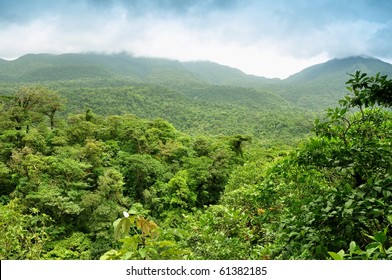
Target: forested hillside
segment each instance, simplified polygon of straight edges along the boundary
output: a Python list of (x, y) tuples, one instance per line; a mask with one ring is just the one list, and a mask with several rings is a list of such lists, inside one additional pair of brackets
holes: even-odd
[(345, 90), (344, 82), (348, 77), (347, 73), (353, 73), (358, 67), (373, 75), (379, 68), (383, 74), (392, 73), (392, 65), (370, 58), (355, 57), (339, 60), (334, 60), (305, 70), (283, 81), (247, 75), (236, 69), (209, 62), (182, 62), (162, 59), (146, 58), (139, 58), (124, 54), (102, 55), (92, 54), (36, 55), (27, 55), (13, 61), (3, 61), (0, 65), (1, 95), (9, 95), (17, 91), (21, 84), (39, 84), (56, 91), (68, 102), (63, 113), (63, 117), (70, 113), (84, 113), (88, 108), (99, 114), (105, 115), (131, 113), (139, 117), (149, 119), (162, 118), (172, 123), (176, 128), (193, 135), (199, 134), (216, 135), (231, 135), (239, 133), (251, 135), (258, 139), (277, 140), (291, 144), (309, 133), (314, 118), (342, 97)]
[(70, 54), (66, 55), (28, 55), (14, 61), (0, 61), (0, 222), (3, 234), (0, 238), (0, 259), (357, 259), (392, 259), (392, 250), (389, 229), (392, 223), (392, 116), (391, 111), (392, 81), (385, 75), (390, 73), (392, 66), (370, 58), (351, 58), (331, 61), (300, 73), (283, 81), (249, 76), (235, 69), (208, 62), (185, 63), (158, 59), (137, 58), (127, 55)]
[(327, 62), (309, 67), (300, 72), (295, 74), (283, 81), (287, 85), (282, 88), (280, 92), (283, 97), (289, 100), (293, 103), (303, 108), (310, 108), (314, 110), (324, 110), (325, 108), (334, 106), (337, 100), (341, 99), (345, 90), (344, 84), (350, 76), (347, 75), (359, 71), (373, 75), (380, 73), (384, 75), (392, 76), (392, 65), (377, 59), (361, 57), (356, 56), (340, 59), (334, 59)]

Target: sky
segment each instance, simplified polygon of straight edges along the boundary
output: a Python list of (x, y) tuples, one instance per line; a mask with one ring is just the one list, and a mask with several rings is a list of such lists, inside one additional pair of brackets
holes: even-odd
[(136, 56), (160, 57), (184, 61), (207, 60), (237, 68), (246, 73), (271, 78), (285, 78), (309, 66), (332, 59), (356, 55), (374, 57), (392, 63), (392, 0), (211, 0), (33, 0), (0, 0), (0, 58), (11, 60), (29, 53), (51, 53), (55, 54), (85, 52), (113, 53), (126, 52)]

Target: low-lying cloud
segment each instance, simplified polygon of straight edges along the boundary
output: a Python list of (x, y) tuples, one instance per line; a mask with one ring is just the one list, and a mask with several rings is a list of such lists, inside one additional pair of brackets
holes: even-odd
[(239, 68), (248, 73), (272, 77), (285, 77), (309, 65), (332, 58), (354, 55), (364, 55), (392, 59), (392, 22), (390, 16), (392, 9), (392, 1), (285, 1), (281, 0), (269, 1), (253, 1), (225, 0), (195, 1), (185, 0), (147, 1), (143, 0), (101, 1), (94, 0), (78, 1), (62, 0), (12, 1), (0, 0), (0, 57), (10, 59), (29, 53), (55, 53), (95, 51), (108, 53), (124, 51), (141, 56), (152, 56), (183, 60), (209, 60)]

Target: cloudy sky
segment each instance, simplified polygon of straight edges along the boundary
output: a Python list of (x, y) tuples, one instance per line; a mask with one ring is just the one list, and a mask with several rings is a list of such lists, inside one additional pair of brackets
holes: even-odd
[(277, 77), (284, 78), (306, 67), (332, 58), (359, 55), (373, 56), (392, 63), (392, 0), (204, 0), (33, 0), (0, 0), (0, 58), (13, 59), (28, 53), (52, 53), (87, 52), (92, 51), (109, 53), (125, 51), (138, 56), (164, 57), (183, 61), (196, 60), (208, 60), (238, 68), (247, 73), (268, 77)]

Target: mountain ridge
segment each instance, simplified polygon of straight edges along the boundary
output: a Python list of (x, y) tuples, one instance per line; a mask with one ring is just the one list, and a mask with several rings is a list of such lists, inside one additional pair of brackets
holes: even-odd
[(301, 135), (308, 133), (314, 114), (318, 114), (329, 107), (334, 107), (345, 94), (345, 82), (348, 78), (347, 71), (362, 64), (368, 67), (362, 69), (378, 70), (381, 66), (392, 73), (392, 65), (376, 60), (355, 57), (342, 60), (334, 60), (305, 69), (289, 79), (285, 80), (269, 79), (245, 74), (241, 70), (211, 62), (182, 62), (174, 60), (150, 58), (138, 58), (123, 53), (110, 55), (89, 53), (56, 55), (48, 54), (30, 54), (12, 61), (0, 61), (0, 95), (12, 95), (21, 85), (39, 83), (57, 92), (67, 100), (67, 110), (63, 114), (84, 112), (88, 108), (101, 115), (125, 114), (130, 113), (147, 119), (164, 118), (181, 130), (191, 133), (209, 133), (216, 135), (249, 133), (257, 137), (274, 138), (278, 134), (280, 138), (291, 139), (293, 135)]
[(323, 76), (333, 75), (337, 76), (338, 75), (345, 76), (345, 74), (349, 74), (359, 70), (359, 71), (366, 72), (370, 75), (380, 72), (384, 74), (392, 75), (392, 65), (386, 62), (379, 59), (373, 57), (357, 56), (351, 56), (343, 58), (335, 58), (323, 63), (317, 64), (306, 68), (301, 71), (290, 76), (284, 81), (293, 83), (304, 82), (310, 82), (319, 79)]
[[(392, 65), (379, 59), (359, 56), (335, 59), (309, 67), (283, 80), (266, 78), (247, 74), (238, 69), (209, 61), (202, 61), (184, 62), (161, 58), (136, 57), (125, 53), (110, 54), (88, 53), (70, 53), (61, 55), (49, 54), (28, 54), (14, 60), (8, 61), (4, 60), (0, 61), (0, 82), (13, 84), (15, 88), (20, 83), (46, 83), (54, 87), (60, 82), (75, 86), (87, 88), (103, 88), (141, 84), (153, 84), (169, 88), (195, 100), (200, 98), (204, 101), (237, 105), (241, 104), (253, 107), (265, 108), (265, 104), (274, 104), (288, 102), (294, 106), (304, 109), (319, 111), (335, 105), (345, 94), (345, 82), (350, 78), (348, 74), (360, 70), (371, 75), (380, 72), (392, 77)], [(3, 87), (3, 94), (11, 92)]]
[[(376, 58), (360, 56), (351, 56), (344, 58), (336, 58), (306, 68), (292, 75), (285, 79), (271, 78), (247, 74), (236, 68), (210, 61), (191, 61), (183, 62), (176, 60), (161, 58), (137, 57), (124, 53), (107, 54), (93, 53), (75, 53), (53, 54), (44, 53), (40, 54), (27, 54), (13, 60), (0, 59), (0, 79), (4, 82), (10, 81), (15, 82), (67, 80), (86, 78), (113, 78), (126, 79), (130, 81), (154, 83), (164, 81), (175, 82), (182, 79), (188, 82), (222, 85), (253, 87), (263, 86), (268, 84), (287, 83), (293, 84), (314, 82), (325, 77), (341, 81), (346, 78), (346, 74), (358, 70), (368, 71), (372, 75), (376, 70), (392, 76), (392, 65), (386, 62)], [(66, 74), (60, 73), (65, 69)]]

